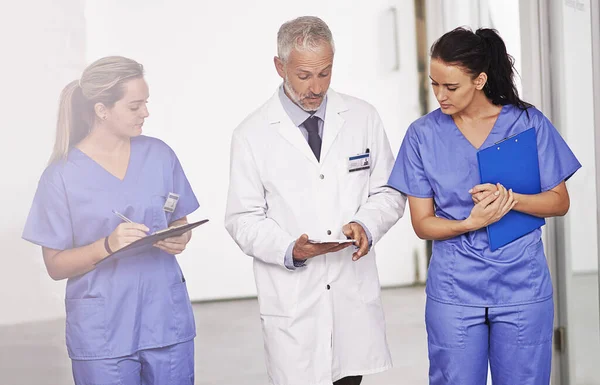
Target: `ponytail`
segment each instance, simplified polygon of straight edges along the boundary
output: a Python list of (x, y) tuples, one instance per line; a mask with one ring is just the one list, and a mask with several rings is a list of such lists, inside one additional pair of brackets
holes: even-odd
[(487, 60), (488, 64), (487, 69), (488, 80), (483, 90), (486, 96), (491, 100), (493, 104), (500, 105), (513, 104), (524, 110), (532, 106), (519, 98), (517, 89), (514, 83), (514, 58), (507, 53), (505, 43), (495, 30), (486, 28), (481, 28), (476, 31), (476, 35), (480, 37), (484, 45), (488, 56)]
[(89, 118), (91, 111), (88, 110), (88, 103), (83, 95), (78, 79), (69, 83), (61, 92), (58, 113), (55, 142), (53, 152), (48, 163), (52, 163), (58, 160), (66, 159), (69, 150), (86, 136), (91, 127), (91, 122)]

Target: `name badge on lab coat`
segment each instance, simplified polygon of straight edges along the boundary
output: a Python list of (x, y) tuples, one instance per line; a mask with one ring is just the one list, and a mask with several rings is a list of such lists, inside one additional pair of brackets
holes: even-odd
[(162, 210), (172, 213), (174, 212), (177, 205), (179, 199), (179, 195), (174, 193), (169, 193), (165, 203)]
[(353, 172), (368, 169), (370, 169), (370, 153), (367, 148), (367, 152), (358, 155), (352, 156), (348, 158), (348, 172)]

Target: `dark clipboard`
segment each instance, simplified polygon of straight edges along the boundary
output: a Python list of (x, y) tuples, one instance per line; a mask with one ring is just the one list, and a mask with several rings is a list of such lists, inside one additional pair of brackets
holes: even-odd
[(124, 257), (140, 253), (143, 249), (151, 247), (156, 242), (167, 238), (179, 236), (190, 230), (191, 230), (209, 221), (207, 218), (203, 220), (171, 228), (167, 228), (156, 232), (138, 240), (110, 254), (95, 264), (97, 266), (102, 263), (115, 257)]
[[(541, 192), (539, 164), (535, 128), (530, 128), (516, 135), (510, 137), (482, 150), (477, 153), (481, 183), (500, 183), (507, 188), (521, 194), (536, 194)], [(499, 221), (487, 226), (488, 236), (491, 250), (495, 250), (539, 228), (545, 224), (545, 219), (512, 210)]]

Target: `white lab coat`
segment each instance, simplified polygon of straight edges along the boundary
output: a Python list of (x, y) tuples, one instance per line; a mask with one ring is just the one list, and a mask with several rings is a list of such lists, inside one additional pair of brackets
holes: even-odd
[[(406, 200), (399, 192), (385, 186), (395, 161), (379, 115), (371, 105), (356, 98), (337, 93), (330, 89), (328, 95), (320, 162), (315, 157), (299, 128), (294, 125), (282, 106), (277, 93), (236, 128), (232, 136), (230, 179), (225, 225), (229, 233), (243, 251), (254, 258), (254, 271), (263, 330), (267, 369), (271, 385), (331, 385), (333, 381), (348, 376), (375, 373), (391, 368), (392, 364), (386, 340), (384, 316), (380, 299), (380, 287), (374, 250), (355, 263), (351, 260), (354, 247), (309, 259), (304, 267), (289, 271), (283, 263), (289, 245), (303, 233), (318, 239), (343, 239), (342, 225), (357, 219), (369, 229), (375, 244), (403, 214)], [(348, 173), (348, 157), (365, 153), (369, 149), (372, 168)]]

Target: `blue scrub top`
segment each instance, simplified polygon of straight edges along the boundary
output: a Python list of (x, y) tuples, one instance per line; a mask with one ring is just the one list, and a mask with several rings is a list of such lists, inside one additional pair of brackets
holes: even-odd
[[(109, 235), (122, 222), (111, 210), (116, 210), (135, 222), (145, 224), (152, 232), (168, 227), (168, 224), (195, 211), (200, 206), (174, 152), (163, 142), (154, 138), (140, 136), (131, 139), (130, 161), (125, 177), (122, 181), (111, 174), (77, 148), (71, 149), (66, 160), (54, 162), (43, 172), (22, 237), (38, 245), (53, 249), (62, 250), (85, 246)], [(109, 260), (84, 275), (68, 279), (66, 291), (66, 337), (69, 356), (73, 359), (97, 359), (127, 356), (139, 350), (167, 346), (195, 338), (195, 325), (191, 306), (182, 272), (175, 257), (155, 247), (136, 255)], [(164, 211), (163, 206), (170, 191), (181, 196), (173, 213)]]
[[(531, 303), (544, 300), (552, 296), (552, 285), (541, 239), (541, 229), (536, 230), (495, 251), (491, 251), (486, 229), (484, 228), (446, 240), (433, 242), (433, 251), (428, 274), (426, 292), (429, 297), (438, 301), (451, 304), (491, 307)], [(388, 183), (392, 187), (409, 196), (434, 199), (435, 216), (452, 220), (463, 220), (468, 217), (474, 205), (468, 190), (480, 183), (477, 158), (477, 149), (463, 136), (451, 117), (437, 109), (412, 123), (405, 136)], [(505, 105), (502, 109), (493, 128), (480, 149), (486, 148), (503, 139), (521, 132), (532, 127), (536, 129), (542, 191), (548, 191), (570, 177), (581, 165), (551, 122), (538, 109), (530, 108), (526, 112), (513, 105)]]

